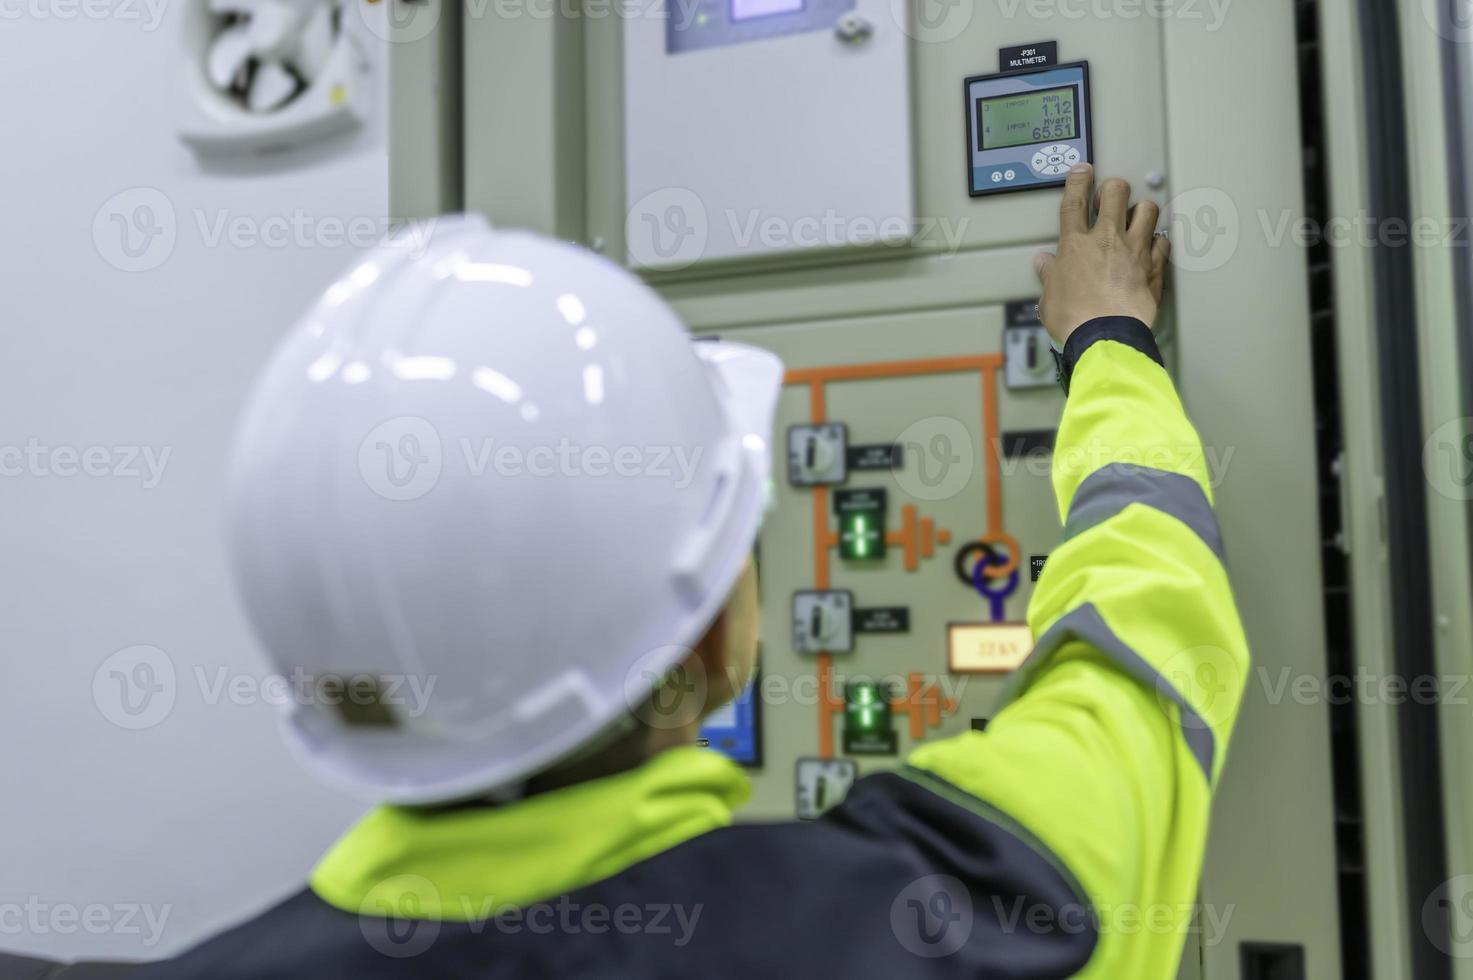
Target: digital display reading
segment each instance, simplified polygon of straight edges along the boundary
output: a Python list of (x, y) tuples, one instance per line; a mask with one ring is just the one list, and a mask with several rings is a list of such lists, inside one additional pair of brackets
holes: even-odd
[(737, 22), (780, 14), (797, 12), (804, 9), (804, 0), (731, 0), (731, 20)]
[(1078, 136), (1076, 90), (1071, 86), (1013, 94), (976, 100), (978, 151), (987, 150), (1044, 142), (1073, 139)]

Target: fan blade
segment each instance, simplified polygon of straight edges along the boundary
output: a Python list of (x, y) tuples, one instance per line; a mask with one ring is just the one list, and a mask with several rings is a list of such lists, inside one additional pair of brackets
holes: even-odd
[(273, 60), (259, 64), (249, 92), (248, 101), (251, 110), (257, 112), (269, 112), (281, 106), (295, 94), (298, 88), (298, 80), (281, 64)]
[(229, 88), (233, 80), (248, 61), (252, 52), (249, 28), (242, 25), (232, 27), (221, 33), (211, 46), (207, 59), (207, 72), (211, 83), (221, 90)]
[(249, 19), (253, 51), (260, 59), (279, 59), (289, 54), (296, 42), (306, 11), (298, 5), (280, 0), (260, 0)]
[(315, 7), (297, 42), (295, 56), (291, 61), (303, 80), (310, 84), (325, 66), (332, 53), (333, 44), (332, 9), (329, 3), (319, 3)]

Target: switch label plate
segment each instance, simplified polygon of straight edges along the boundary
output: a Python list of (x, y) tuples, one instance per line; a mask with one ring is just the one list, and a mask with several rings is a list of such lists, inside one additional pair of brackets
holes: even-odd
[(864, 633), (906, 633), (910, 630), (909, 608), (904, 606), (876, 607), (855, 610), (853, 619), (855, 632)]
[(848, 465), (851, 470), (877, 470), (884, 471), (900, 469), (903, 464), (902, 448), (896, 444), (876, 444), (850, 447), (848, 451)]

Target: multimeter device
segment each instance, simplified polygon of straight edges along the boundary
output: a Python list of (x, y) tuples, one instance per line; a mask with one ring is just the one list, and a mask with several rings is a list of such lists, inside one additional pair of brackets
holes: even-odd
[(1060, 186), (1073, 164), (1092, 161), (1092, 133), (1089, 108), (1087, 61), (967, 77), (964, 82), (966, 111), (968, 188), (972, 197), (1003, 192)]

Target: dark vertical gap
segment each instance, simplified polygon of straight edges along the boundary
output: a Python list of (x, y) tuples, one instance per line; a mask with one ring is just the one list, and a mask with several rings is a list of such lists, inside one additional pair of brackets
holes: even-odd
[(438, 91), (439, 125), (437, 131), (443, 147), (440, 180), (444, 195), (441, 204), (441, 213), (459, 212), (465, 209), (465, 160), (464, 133), (467, 127), (464, 104), (464, 4), (456, 0), (441, 0), (442, 10), (437, 43), (441, 45), (440, 59), (441, 69)]
[[(1334, 278), (1330, 244), (1321, 235), (1307, 244), (1313, 374), (1323, 590), (1322, 609), (1326, 637), (1327, 681), (1340, 685), (1336, 678), (1352, 679), (1356, 668), (1350, 601), (1350, 571), (1344, 546), (1339, 467), (1344, 451), (1338, 366)], [(1348, 980), (1369, 980), (1370, 959), (1363, 800), (1360, 772), (1360, 741), (1357, 709), (1354, 698), (1332, 699), (1330, 709), (1341, 974)], [(1324, 228), (1330, 215), (1328, 162), (1321, 72), (1318, 0), (1296, 0), (1296, 28), (1305, 214), (1307, 228)]]
[[(1464, 45), (1454, 39), (1460, 36), (1446, 29), (1441, 32), (1442, 42), (1440, 46), (1444, 123), (1448, 156), (1449, 192), (1449, 215), (1455, 222), (1461, 220), (1464, 224), (1456, 234), (1453, 266), (1457, 351), (1462, 377), (1465, 381), (1461, 393), (1464, 416), (1473, 416), (1473, 263), (1469, 256), (1470, 234), (1467, 223), (1469, 218), (1470, 140), (1473, 136), (1464, 124), (1464, 69), (1459, 55)], [(1469, 548), (1473, 552), (1473, 520), (1469, 520)], [(1446, 7), (1444, 16), (1451, 18), (1451, 9)], [(1473, 511), (1473, 499), (1468, 505)]]
[[(1384, 467), (1386, 527), (1393, 654), (1397, 674), (1408, 684), (1419, 678), (1438, 676), (1432, 627), (1430, 551), (1426, 491), (1420, 457), (1423, 438), (1412, 249), (1377, 242), (1371, 248), (1382, 451)], [(1449, 923), (1422, 916), (1424, 903), (1447, 879), (1447, 860), (1438, 703), (1411, 697), (1397, 707), (1398, 752), (1400, 768), (1411, 973), (1418, 980), (1451, 980)], [(1361, 46), (1369, 215), (1376, 224), (1411, 218), (1398, 5), (1376, 0), (1358, 0)]]

